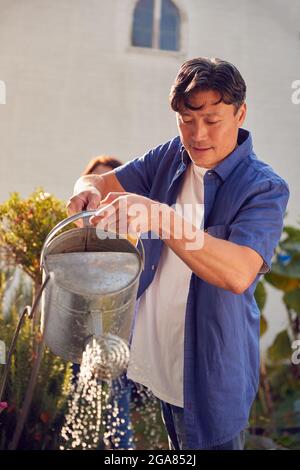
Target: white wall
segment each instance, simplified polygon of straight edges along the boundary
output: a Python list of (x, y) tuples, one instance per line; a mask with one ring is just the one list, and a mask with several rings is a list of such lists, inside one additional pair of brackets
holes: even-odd
[(135, 2), (120, 0), (105, 1), (101, 0), (30, 0), (22, 1), (0, 0), (0, 79), (5, 81), (7, 88), (7, 104), (0, 107), (0, 133), (1, 177), (0, 200), (5, 199), (10, 191), (15, 190), (27, 194), (37, 185), (43, 185), (47, 190), (64, 199), (69, 195), (74, 181), (90, 158), (100, 153), (114, 153), (125, 161), (172, 137), (176, 131), (174, 115), (168, 108), (168, 92), (174, 74), (185, 57), (180, 54), (161, 53), (147, 54), (128, 48), (130, 20), (124, 6)]

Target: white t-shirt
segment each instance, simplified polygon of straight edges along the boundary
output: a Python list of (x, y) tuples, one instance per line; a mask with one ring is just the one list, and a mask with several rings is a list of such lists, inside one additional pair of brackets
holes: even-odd
[[(183, 369), (185, 313), (190, 280), (192, 272), (188, 266), (164, 243), (158, 268), (153, 281), (141, 297), (135, 322), (132, 341), (130, 359), (127, 376), (134, 381), (142, 384), (149, 388), (157, 398), (183, 408)], [(204, 193), (203, 178), (207, 169), (199, 167), (192, 163), (187, 168), (182, 186), (176, 201), (176, 209), (177, 213), (185, 204), (183, 216), (199, 228), (203, 228), (204, 202)]]

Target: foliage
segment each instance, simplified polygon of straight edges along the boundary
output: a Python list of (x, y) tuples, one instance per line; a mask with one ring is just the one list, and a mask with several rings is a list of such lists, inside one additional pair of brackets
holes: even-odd
[(260, 320), (260, 333), (261, 337), (264, 334), (268, 327), (267, 322), (265, 318), (262, 313), (266, 303), (267, 295), (265, 287), (263, 282), (259, 281), (256, 288), (255, 293), (255, 299), (257, 303), (259, 309), (261, 313)]
[(256, 300), (261, 312), (261, 335), (265, 332), (268, 326), (263, 314), (263, 310), (267, 300), (265, 283), (282, 292), (282, 300), (287, 312), (288, 327), (277, 334), (272, 345), (268, 348), (267, 355), (268, 362), (266, 366), (262, 358), (259, 392), (252, 409), (250, 424), (255, 432), (271, 438), (278, 444), (290, 448), (299, 448), (300, 426), (300, 416), (295, 404), (300, 402), (300, 366), (291, 363), (292, 350), (292, 342), (300, 337), (300, 228), (285, 226), (283, 236), (276, 251), (271, 271), (265, 275), (263, 280), (258, 284), (255, 294)]
[[(27, 449), (56, 448), (57, 444), (57, 436), (65, 410), (67, 394), (67, 387), (70, 377), (70, 369), (68, 364), (63, 363), (61, 359), (54, 355), (46, 348), (42, 361), (30, 411), (20, 443), (20, 448)], [(0, 414), (0, 448), (5, 449), (12, 437), (25, 394), (36, 353), (36, 345), (40, 338), (40, 334), (37, 328), (33, 328), (32, 321), (26, 319), (19, 336), (9, 372), (9, 378), (4, 398), (9, 407)], [(0, 317), (0, 337), (9, 347), (18, 318), (18, 312), (14, 308), (8, 324)], [(4, 368), (1, 364), (1, 379)]]
[(269, 347), (268, 352), (269, 359), (274, 363), (286, 359), (290, 359), (291, 355), (291, 347), (290, 338), (288, 334), (287, 330), (284, 330), (279, 333), (276, 336), (272, 345)]
[[(0, 299), (2, 303), (4, 293), (9, 288), (9, 279), (13, 275), (16, 264), (33, 279), (33, 285), (39, 285), (41, 278), (39, 263), (41, 249), (48, 233), (58, 222), (66, 217), (66, 211), (63, 203), (39, 188), (26, 199), (21, 199), (19, 194), (13, 193), (9, 199), (0, 206), (0, 246), (2, 258), (0, 280)], [(67, 396), (67, 385), (70, 381), (71, 372), (68, 364), (63, 363), (61, 359), (55, 356), (46, 348), (43, 357), (35, 390), (32, 405), (24, 428), (19, 447), (23, 449), (33, 449), (58, 448), (57, 439), (64, 415)], [(8, 381), (4, 399), (8, 404), (7, 408), (3, 410), (0, 416), (0, 448), (6, 448), (12, 437), (25, 395), (40, 338), (39, 328), (26, 318), (18, 338), (9, 373)], [(9, 348), (19, 315), (28, 301), (28, 295), (21, 292), (24, 286), (21, 282), (13, 299), (10, 314), (6, 320), (0, 310), (0, 337)], [(0, 365), (0, 380), (3, 373), (4, 366)], [(6, 265), (3, 265), (3, 255), (5, 255)]]
[(5, 251), (7, 258), (15, 264), (20, 266), (36, 283), (40, 283), (41, 275), (39, 265), (40, 255), (43, 243), (48, 233), (58, 222), (66, 217), (66, 210), (63, 203), (50, 194), (44, 192), (42, 188), (37, 188), (27, 199), (22, 199), (18, 193), (12, 193), (10, 197), (7, 201), (0, 205), (0, 248)]
[(271, 272), (265, 275), (265, 281), (277, 289), (281, 290), (283, 295), (282, 299), (286, 309), (289, 325), (287, 329), (282, 331), (278, 334), (268, 352), (269, 359), (274, 362), (284, 360), (291, 357), (291, 353), (292, 349), (291, 345), (292, 341), (298, 338), (300, 334), (300, 229), (290, 226), (286, 226), (283, 232), (284, 236), (280, 243), (273, 263)]

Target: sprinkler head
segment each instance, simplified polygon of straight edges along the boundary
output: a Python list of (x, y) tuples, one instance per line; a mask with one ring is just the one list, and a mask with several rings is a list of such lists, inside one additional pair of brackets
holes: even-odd
[(99, 337), (90, 339), (87, 345), (86, 351), (88, 352), (91, 359), (90, 371), (98, 379), (104, 381), (110, 381), (120, 376), (128, 367), (130, 353), (128, 343), (118, 336), (110, 334), (106, 334)]

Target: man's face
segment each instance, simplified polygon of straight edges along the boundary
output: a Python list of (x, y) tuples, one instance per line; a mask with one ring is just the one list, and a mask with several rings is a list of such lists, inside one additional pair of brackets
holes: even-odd
[(236, 111), (235, 105), (228, 105), (220, 101), (220, 96), (218, 92), (211, 90), (206, 91), (196, 91), (191, 95), (187, 104), (193, 108), (198, 109), (190, 109), (182, 105), (180, 112), (176, 113), (177, 123), (181, 140), (191, 159), (197, 165), (206, 168), (213, 168), (234, 150), (237, 144), (238, 130), (243, 123), (246, 115), (246, 105), (242, 104), (240, 108)]

